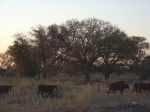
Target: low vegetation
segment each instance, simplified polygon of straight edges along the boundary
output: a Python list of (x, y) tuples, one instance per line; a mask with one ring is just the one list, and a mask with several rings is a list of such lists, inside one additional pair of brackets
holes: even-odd
[[(0, 111), (9, 112), (13, 111), (18, 112), (88, 112), (107, 111), (115, 109), (119, 112), (120, 111), (124, 110), (129, 111), (127, 110), (132, 110), (136, 112), (139, 109), (143, 110), (143, 108), (145, 112), (150, 109), (150, 105), (149, 96), (146, 95), (148, 94), (142, 93), (142, 96), (136, 96), (136, 94), (132, 94), (133, 84), (135, 82), (137, 82), (138, 76), (137, 76), (133, 74), (126, 74), (118, 76), (114, 75), (110, 76), (110, 81), (113, 82), (123, 80), (130, 85), (130, 90), (125, 90), (123, 96), (120, 95), (119, 90), (116, 94), (118, 95), (110, 94), (109, 96), (106, 92), (108, 91), (108, 88), (105, 82), (105, 78), (101, 76), (98, 80), (97, 78), (97, 74), (92, 75), (91, 79), (92, 81), (87, 83), (83, 79), (82, 81), (82, 76), (77, 76), (60, 78), (64, 76), (61, 73), (60, 77), (54, 76), (46, 79), (28, 78), (17, 78), (15, 77), (11, 78), (1, 77), (0, 80), (1, 80), (0, 85), (13, 85), (14, 87), (12, 91), (7, 95), (4, 98), (3, 95), (0, 95)], [(58, 93), (62, 95), (60, 96), (54, 94), (53, 98), (43, 98), (41, 95), (38, 99), (37, 90), (37, 86), (40, 84), (45, 84), (60, 85), (61, 87)], [(134, 104), (135, 101), (135, 106)]]

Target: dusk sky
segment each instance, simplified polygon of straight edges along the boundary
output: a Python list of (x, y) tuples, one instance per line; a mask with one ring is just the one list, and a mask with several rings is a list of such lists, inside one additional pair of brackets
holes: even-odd
[(79, 19), (80, 20), (89, 18), (93, 18), (102, 19), (102, 20), (111, 22), (114, 25), (118, 26), (121, 30), (125, 31), (127, 35), (132, 36), (140, 36), (145, 37), (150, 43), (150, 0), (0, 0), (0, 53), (6, 51), (9, 45), (12, 45), (15, 38), (12, 36), (17, 33), (22, 33), (20, 32), (27, 34), (29, 30), (30, 31), (31, 31), (31, 27), (35, 27), (40, 24), (46, 26), (50, 25), (51, 24), (60, 24), (64, 23), (68, 20), (75, 18)]

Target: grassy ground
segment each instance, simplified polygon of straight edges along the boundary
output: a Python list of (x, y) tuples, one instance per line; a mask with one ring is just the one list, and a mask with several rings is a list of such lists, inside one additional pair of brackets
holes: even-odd
[[(109, 96), (106, 92), (108, 88), (105, 83), (104, 77), (98, 75), (100, 74), (95, 74), (91, 76), (92, 80), (96, 79), (101, 80), (101, 82), (97, 82), (93, 81), (89, 83), (84, 83), (84, 77), (80, 76), (68, 77), (63, 75), (55, 76), (54, 76), (50, 78), (38, 80), (39, 79), (23, 78), (7, 78), (1, 77), (0, 80), (0, 85), (13, 85), (14, 87), (13, 91), (11, 91), (8, 96), (7, 94), (4, 99), (2, 94), (1, 96), (0, 94), (0, 112), (121, 112), (119, 111), (126, 112), (149, 112), (150, 110), (150, 96), (146, 96), (148, 95), (142, 92), (142, 96), (137, 96), (136, 93), (132, 94), (133, 83), (138, 81), (137, 80), (138, 76), (136, 76), (132, 74), (127, 74), (120, 76), (112, 75), (110, 78), (110, 82), (112, 82), (122, 80), (126, 81), (130, 86), (130, 90), (125, 90), (122, 96), (120, 95), (119, 90), (115, 96), (112, 92)], [(60, 88), (59, 93), (61, 93), (64, 95), (61, 97), (47, 98), (43, 99), (40, 95), (39, 99), (37, 96), (37, 86), (40, 84), (54, 84), (61, 85), (61, 90)]]

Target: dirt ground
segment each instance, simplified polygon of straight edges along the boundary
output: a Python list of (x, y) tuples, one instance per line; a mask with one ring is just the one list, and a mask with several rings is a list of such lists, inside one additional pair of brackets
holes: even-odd
[[(97, 97), (94, 98), (93, 103), (94, 105), (95, 103), (95, 109), (93, 109), (93, 112), (150, 112), (150, 97), (146, 95), (139, 96), (126, 94), (122, 96), (118, 95), (113, 95), (113, 94), (109, 96), (105, 95)], [(90, 111), (92, 112), (92, 110)]]

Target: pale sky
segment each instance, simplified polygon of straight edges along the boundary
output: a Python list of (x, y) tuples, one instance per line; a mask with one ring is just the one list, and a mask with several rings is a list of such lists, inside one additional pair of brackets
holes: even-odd
[(0, 0), (0, 53), (6, 51), (9, 45), (12, 45), (14, 39), (16, 39), (12, 36), (17, 33), (26, 33), (26, 35), (28, 31), (31, 31), (31, 27), (35, 27), (40, 24), (46, 26), (50, 25), (51, 24), (61, 24), (66, 22), (66, 20), (70, 20), (71, 19), (76, 18), (80, 20), (88, 18), (92, 18), (94, 17), (98, 19), (102, 19), (102, 20), (111, 22), (112, 24), (117, 26), (122, 30), (126, 32), (129, 36), (140, 36), (145, 37), (150, 43), (150, 0)]

